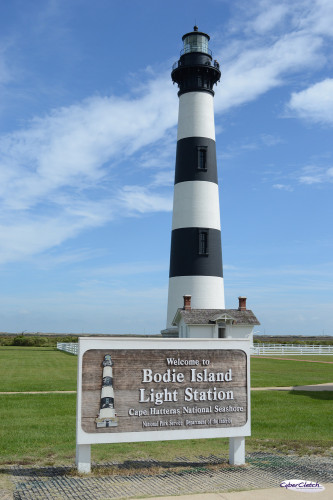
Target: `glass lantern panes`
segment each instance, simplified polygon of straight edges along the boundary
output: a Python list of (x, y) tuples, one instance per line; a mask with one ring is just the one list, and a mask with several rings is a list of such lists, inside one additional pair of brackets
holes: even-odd
[(187, 36), (184, 40), (184, 53), (194, 52), (198, 52), (209, 53), (208, 46), (208, 39), (206, 36), (198, 34), (192, 34)]

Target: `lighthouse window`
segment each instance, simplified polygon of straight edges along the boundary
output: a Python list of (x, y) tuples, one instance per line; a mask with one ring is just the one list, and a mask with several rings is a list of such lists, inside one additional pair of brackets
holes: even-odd
[(207, 146), (201, 146), (197, 148), (197, 166), (198, 170), (207, 170)]
[(205, 229), (205, 230), (200, 229), (199, 232), (199, 255), (208, 255), (208, 230)]

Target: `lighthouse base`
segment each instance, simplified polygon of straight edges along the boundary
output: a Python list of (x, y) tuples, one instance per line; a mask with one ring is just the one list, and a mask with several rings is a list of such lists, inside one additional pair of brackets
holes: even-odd
[(109, 427), (113, 427), (118, 426), (118, 418), (108, 419), (102, 419), (96, 418), (95, 423), (96, 421), (96, 427), (98, 428)]

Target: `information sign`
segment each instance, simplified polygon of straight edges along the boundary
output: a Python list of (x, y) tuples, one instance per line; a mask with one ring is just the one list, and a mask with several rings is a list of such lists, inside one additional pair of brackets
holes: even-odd
[(89, 339), (81, 338), (79, 347), (77, 423), (77, 444), (87, 444), (109, 442), (143, 441), (211, 437), (250, 436), (250, 423), (248, 342), (240, 340), (180, 339), (141, 339), (111, 340), (103, 338)]

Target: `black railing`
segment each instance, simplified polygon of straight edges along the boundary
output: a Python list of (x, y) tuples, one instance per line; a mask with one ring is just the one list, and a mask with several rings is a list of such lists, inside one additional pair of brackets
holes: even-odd
[[(203, 66), (207, 66), (214, 67), (219, 70), (220, 68), (220, 63), (219, 65), (218, 61), (214, 60), (213, 64), (211, 64), (207, 61)], [(177, 61), (173, 64), (172, 69), (172, 71), (179, 67), (183, 67), (187, 65), (185, 65), (181, 64), (181, 61)]]

